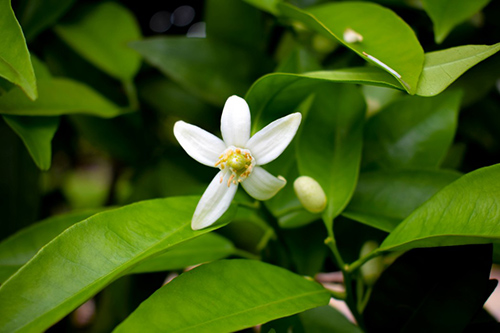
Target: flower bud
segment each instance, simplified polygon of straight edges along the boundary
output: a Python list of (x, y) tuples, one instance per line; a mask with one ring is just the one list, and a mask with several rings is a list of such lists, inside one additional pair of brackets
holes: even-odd
[(307, 176), (302, 176), (297, 178), (294, 182), (294, 189), (297, 196), (299, 200), (306, 210), (312, 213), (320, 213), (325, 209), (326, 205), (326, 196), (322, 188), (318, 182), (312, 178)]
[[(366, 263), (361, 266), (361, 274), (365, 282), (368, 286), (372, 286), (376, 281), (382, 272), (383, 270), (383, 264), (382, 257), (378, 256), (366, 262)], [(374, 241), (368, 241), (363, 244), (360, 255), (362, 257), (372, 252), (378, 248), (378, 244)]]

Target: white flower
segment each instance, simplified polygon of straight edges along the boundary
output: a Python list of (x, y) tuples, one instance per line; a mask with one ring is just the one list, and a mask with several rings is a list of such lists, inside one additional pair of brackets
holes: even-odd
[(293, 139), (301, 121), (301, 113), (294, 113), (279, 119), (271, 123), (250, 138), (250, 113), (249, 108), (245, 100), (237, 96), (231, 96), (226, 100), (221, 119), (221, 132), (223, 140), (196, 126), (180, 121), (174, 125), (174, 135), (185, 151), (195, 160), (205, 165), (217, 168), (220, 170), (205, 191), (198, 204), (192, 219), (192, 229), (196, 230), (211, 226), (228, 208), (240, 183), (249, 195), (259, 200), (266, 200), (271, 198), (287, 183), (283, 177), (275, 177), (259, 166), (269, 163), (278, 157)]

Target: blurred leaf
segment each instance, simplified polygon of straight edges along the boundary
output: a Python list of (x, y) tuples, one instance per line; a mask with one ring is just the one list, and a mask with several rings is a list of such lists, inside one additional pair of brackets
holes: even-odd
[(312, 52), (305, 48), (306, 47), (296, 46), (288, 55), (279, 65), (274, 72), (295, 73), (301, 73), (315, 71), (319, 71), (321, 68), (319, 61)]
[(413, 250), (399, 257), (388, 269), (384, 271), (375, 285), (364, 314), (365, 323), (368, 331), (401, 332), (461, 332), (481, 308), (496, 284), (488, 280), (491, 267), (491, 245), (475, 245), (473, 246), (450, 247)]
[(4, 46), (0, 48), (0, 76), (19, 86), (32, 101), (37, 98), (37, 91), (36, 80), (26, 43), (23, 33), (11, 7), (11, 0), (4, 0), (0, 2), (0, 30), (2, 33), (2, 42)]
[(21, 2), (19, 16), (21, 25), (25, 34), (27, 40), (30, 41), (34, 39), (39, 33), (56, 23), (58, 19), (62, 17), (71, 7), (74, 4), (75, 0), (29, 0), (27, 1)]
[(418, 84), (416, 94), (422, 96), (433, 96), (438, 94), (445, 90), (445, 89), (465, 72), (473, 66), (496, 53), (500, 50), (500, 42), (491, 46), (485, 45), (468, 45), (460, 46), (438, 51), (426, 53), (425, 56), (424, 68)]
[(212, 332), (216, 331), (227, 332), (234, 331), (264, 323), (270, 320), (286, 316), (329, 303), (329, 292), (317, 283), (306, 279), (282, 268), (265, 263), (249, 260), (223, 260), (201, 266), (183, 274), (159, 290), (144, 302), (117, 328), (114, 332), (135, 332), (139, 331), (158, 332), (168, 331), (173, 332)]
[(349, 204), (341, 215), (381, 230), (390, 232), (402, 221), (423, 203), (430, 198), (437, 192), (460, 177), (459, 173), (450, 171), (438, 170), (395, 170), (387, 171), (383, 170), (373, 172), (361, 173), (356, 189)]
[(256, 77), (256, 73), (264, 72), (266, 61), (242, 48), (210, 39), (175, 37), (156, 37), (131, 43), (131, 47), (140, 53), (148, 63), (156, 67), (164, 74), (171, 78), (187, 90), (215, 105), (222, 105), (228, 97), (234, 94), (242, 96)]
[(357, 87), (350, 85), (325, 84), (315, 90), (315, 95), (313, 103), (304, 121), (298, 138), (297, 151), (297, 158), (300, 174), (312, 177), (321, 185), (327, 197), (327, 206), (325, 211), (326, 219), (331, 221), (342, 211), (349, 201), (356, 186), (361, 156), (363, 127), (365, 112), (365, 106), (363, 97)]
[(322, 307), (314, 308), (298, 314), (298, 316), (304, 328), (305, 333), (322, 333), (326, 332), (339, 333), (362, 333), (363, 331), (352, 323), (346, 317), (333, 307), (329, 306), (324, 306)]
[(28, 227), (23, 229), (0, 243), (0, 285), (11, 275), (34, 256), (41, 248), (67, 228), (91, 216), (100, 211), (101, 210), (91, 210), (76, 212), (50, 217)]
[(277, 8), (277, 5), (283, 1), (281, 0), (243, 0), (246, 2), (260, 9), (275, 15), (279, 12)]
[(434, 97), (420, 97), (406, 96), (390, 104), (369, 120), (366, 125), (363, 152), (363, 169), (431, 168), (438, 167), (445, 157), (455, 135), (461, 95), (460, 91), (449, 91)]
[(37, 166), (42, 170), (48, 170), (51, 164), (52, 152), (51, 142), (56, 131), (59, 125), (59, 117), (37, 117), (15, 116), (2, 116), (6, 122), (21, 138)]
[(110, 75), (122, 81), (131, 81), (140, 68), (141, 60), (139, 55), (127, 46), (129, 42), (137, 40), (141, 38), (140, 29), (134, 15), (126, 7), (114, 2), (104, 2), (98, 4), (83, 14), (83, 16), (74, 22), (63, 23), (56, 26), (54, 30), (64, 41), (83, 57), (94, 65)]
[(42, 80), (38, 82), (39, 98), (35, 101), (31, 101), (23, 95), (19, 89), (13, 89), (4, 95), (0, 96), (0, 114), (9, 115), (38, 116), (54, 116), (75, 113), (89, 114), (105, 118), (115, 117), (122, 112), (118, 107), (106, 99), (91, 88), (79, 82), (68, 79), (55, 78), (51, 80)]
[[(424, 52), (412, 29), (392, 11), (379, 5), (365, 2), (345, 2), (341, 3), (331, 3), (310, 8), (305, 11), (291, 5), (281, 4), (278, 7), (283, 15), (299, 21), (317, 32), (329, 37), (333, 37), (365, 59), (379, 66), (396, 78), (410, 94), (415, 94), (418, 82), (424, 61)], [(350, 43), (344, 40), (344, 32), (349, 28), (362, 35), (363, 40), (356, 43)], [(376, 58), (376, 62), (368, 56)]]
[(157, 256), (144, 260), (130, 271), (131, 274), (139, 273), (163, 271), (182, 269), (194, 265), (200, 264), (225, 258), (235, 253), (236, 249), (231, 241), (215, 233), (206, 234), (173, 247), (166, 252)]
[(125, 273), (137, 263), (170, 247), (220, 227), (229, 221), (235, 210), (231, 208), (220, 221), (211, 228), (195, 231), (191, 229), (191, 216), (200, 197), (170, 197), (172, 198), (145, 201), (98, 214), (71, 227), (48, 244), (4, 284), (0, 288), (0, 313), (4, 314), (0, 319), (0, 326), (4, 332), (19, 331), (43, 331), (49, 327), (121, 275)]
[(439, 45), (455, 26), (463, 22), (474, 14), (478, 12), (490, 2), (490, 0), (476, 0), (472, 1), (468, 0), (421, 0), (424, 8), (432, 20), (434, 27), (435, 40)]
[(387, 251), (402, 251), (420, 247), (428, 247), (490, 243), (500, 239), (500, 199), (498, 185), (500, 181), (500, 164), (479, 169), (465, 175), (438, 192), (430, 199), (417, 209), (396, 228), (389, 235), (381, 245), (378, 252)]

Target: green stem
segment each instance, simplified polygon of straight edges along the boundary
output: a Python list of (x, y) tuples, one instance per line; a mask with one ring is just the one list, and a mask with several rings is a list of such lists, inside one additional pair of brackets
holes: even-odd
[(352, 273), (358, 269), (365, 263), (374, 257), (375, 257), (379, 254), (376, 249), (375, 251), (371, 252), (355, 261), (349, 265), (346, 266), (346, 271), (350, 273)]
[(129, 104), (128, 109), (131, 111), (137, 111), (139, 108), (139, 102), (135, 85), (134, 84), (133, 80), (125, 80), (127, 81), (122, 81), (122, 84), (126, 94), (128, 101)]
[(337, 291), (329, 289), (327, 290), (329, 291), (331, 296), (336, 299), (341, 300), (346, 300), (347, 296), (345, 292)]
[(233, 252), (234, 255), (247, 259), (257, 260), (261, 260), (261, 257), (259, 256), (244, 250), (239, 249), (235, 249)]

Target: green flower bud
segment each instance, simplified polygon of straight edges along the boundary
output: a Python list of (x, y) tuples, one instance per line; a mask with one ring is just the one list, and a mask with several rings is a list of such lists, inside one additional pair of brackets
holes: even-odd
[(320, 213), (325, 209), (326, 205), (326, 196), (322, 188), (318, 182), (312, 178), (307, 176), (302, 176), (297, 178), (294, 182), (294, 189), (297, 196), (299, 200), (306, 210), (313, 213)]
[[(362, 276), (365, 282), (368, 286), (372, 286), (376, 281), (382, 272), (384, 267), (382, 257), (378, 256), (368, 261), (360, 267)], [(373, 241), (368, 241), (363, 244), (360, 255), (362, 257), (372, 252), (378, 248), (378, 244)]]

